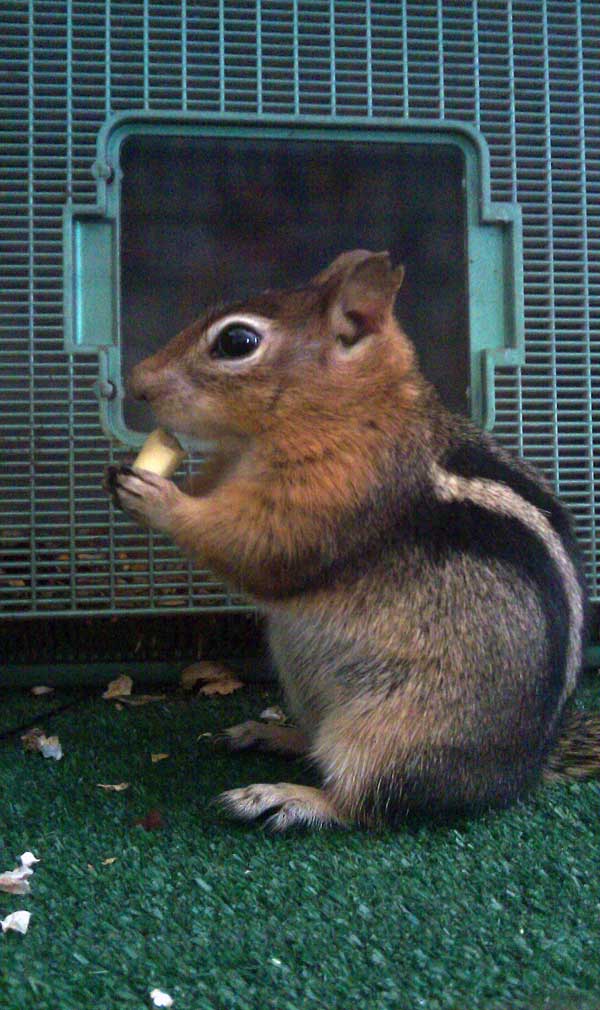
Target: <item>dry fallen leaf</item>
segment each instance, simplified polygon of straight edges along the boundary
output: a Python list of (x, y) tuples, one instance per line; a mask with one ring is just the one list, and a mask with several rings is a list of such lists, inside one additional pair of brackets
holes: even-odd
[(129, 788), (130, 784), (131, 783), (125, 782), (114, 784), (106, 784), (98, 783), (96, 787), (106, 790), (106, 791), (121, 792)]
[(118, 857), (109, 857), (101, 861), (101, 865), (110, 865), (112, 864), (116, 861)]
[(24, 749), (39, 752), (45, 757), (60, 760), (63, 755), (62, 748), (58, 736), (46, 737), (44, 730), (39, 727), (33, 727), (21, 736)]
[(207, 664), (204, 662), (197, 662), (192, 664), (183, 670), (180, 676), (180, 685), (185, 690), (193, 690), (198, 682), (203, 679), (202, 668)]
[(31, 688), (31, 693), (36, 696), (40, 696), (49, 694), (54, 692), (54, 688), (49, 686), (39, 685)]
[(219, 694), (224, 696), (244, 687), (244, 683), (227, 667), (222, 663), (211, 661), (201, 661), (186, 668), (181, 675), (181, 685), (187, 690), (191, 690), (198, 684), (202, 684), (198, 692), (205, 695)]
[(133, 822), (133, 826), (139, 826), (147, 830), (156, 830), (162, 828), (164, 825), (164, 821), (161, 812), (155, 808), (149, 811), (144, 818), (139, 818)]
[(200, 688), (199, 693), (207, 696), (214, 695), (227, 695), (244, 687), (244, 683), (233, 675), (231, 676), (225, 676), (220, 679), (208, 682)]
[(116, 698), (123, 699), (123, 696), (130, 696), (133, 686), (133, 679), (127, 675), (121, 675), (110, 682), (106, 690), (102, 695), (103, 699), (110, 700)]
[(40, 738), (45, 738), (45, 731), (39, 727), (31, 727), (26, 733), (21, 736), (21, 738), (25, 750), (39, 751), (41, 749), (40, 742)]
[(31, 914), (29, 911), (19, 910), (10, 914), (0, 922), (2, 932), (13, 930), (20, 933), (25, 934), (27, 931)]
[(167, 753), (156, 753), (151, 755), (151, 759), (152, 763), (156, 763), (166, 759), (171, 756)]
[(173, 1001), (172, 997), (156, 988), (150, 992), (150, 997), (152, 1000), (155, 1007), (163, 1007), (168, 1008), (173, 1005)]
[(235, 675), (233, 671), (223, 664), (215, 661), (200, 661), (186, 668), (182, 673), (180, 679), (181, 686), (186, 690), (192, 690), (199, 684), (203, 684), (198, 693), (207, 695), (218, 694), (228, 694), (244, 686), (243, 682)]
[(21, 866), (13, 870), (0, 874), (0, 891), (10, 894), (21, 895), (28, 894), (30, 890), (29, 877), (33, 875), (33, 870), (27, 866)]
[(154, 695), (146, 694), (147, 695), (123, 696), (120, 697), (120, 702), (130, 706), (141, 706), (152, 702), (161, 701), (167, 698), (165, 694)]

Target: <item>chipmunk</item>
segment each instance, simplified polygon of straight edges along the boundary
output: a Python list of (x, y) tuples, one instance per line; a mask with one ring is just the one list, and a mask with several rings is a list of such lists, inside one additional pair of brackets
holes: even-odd
[(224, 731), (232, 750), (255, 746), (310, 757), (320, 775), (321, 788), (286, 783), (253, 785), (224, 792), (219, 799), (230, 815), (247, 821), (263, 816), (273, 831), (296, 825), (398, 826), (412, 810), (432, 814), (474, 813), (511, 804), (543, 780), (583, 777), (600, 772), (600, 717), (567, 712), (580, 676), (586, 617), (584, 579), (570, 518), (541, 475), (461, 417), (450, 415), (419, 371), (413, 346), (393, 315), (404, 270), (392, 267), (388, 253), (346, 252), (302, 288), (271, 291), (208, 313), (135, 368), (131, 383), (133, 394), (150, 402), (160, 424), (176, 433), (212, 441), (217, 446), (211, 463), (186, 493), (169, 480), (126, 465), (109, 470), (108, 486), (115, 502), (139, 523), (168, 535), (188, 554), (251, 597), (267, 617), (269, 642), (294, 726), (276, 726), (250, 721)]

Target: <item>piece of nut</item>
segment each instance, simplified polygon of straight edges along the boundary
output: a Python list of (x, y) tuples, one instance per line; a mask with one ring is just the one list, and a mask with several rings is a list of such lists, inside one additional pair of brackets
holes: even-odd
[(147, 470), (155, 474), (166, 478), (171, 477), (186, 455), (180, 444), (175, 437), (163, 429), (159, 428), (150, 434), (133, 464), (136, 467)]

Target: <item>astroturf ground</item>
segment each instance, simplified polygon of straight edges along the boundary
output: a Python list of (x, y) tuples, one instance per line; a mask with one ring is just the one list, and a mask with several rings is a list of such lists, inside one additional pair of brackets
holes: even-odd
[[(210, 801), (220, 790), (257, 781), (310, 780), (302, 763), (256, 754), (232, 755), (214, 750), (209, 737), (198, 737), (257, 714), (278, 699), (275, 691), (256, 685), (225, 698), (188, 698), (169, 687), (166, 701), (120, 711), (99, 696), (102, 688), (60, 692), (38, 700), (23, 690), (0, 694), (0, 732), (31, 719), (60, 737), (65, 756), (59, 763), (22, 750), (19, 736), (0, 740), (0, 872), (11, 869), (20, 853), (30, 848), (40, 858), (28, 897), (0, 895), (0, 919), (19, 907), (32, 912), (28, 934), (0, 934), (0, 1007), (4, 1010), (117, 1010), (150, 1006), (149, 993), (155, 986), (174, 997), (174, 1010), (301, 1010), (305, 1008), (374, 1010), (548, 1008), (555, 1010), (598, 1010), (600, 1006), (600, 789), (597, 783), (545, 788), (525, 804), (501, 814), (444, 826), (413, 825), (395, 834), (368, 835), (354, 831), (269, 837), (260, 827), (228, 823)], [(163, 826), (151, 831), (132, 823), (152, 810), (161, 811)], [(596, 677), (584, 691), (585, 705), (600, 707), (600, 683)], [(96, 783), (131, 783), (125, 792), (106, 793)], [(45, 712), (69, 701), (72, 707), (49, 720)], [(170, 757), (153, 765), (150, 754), (167, 752)]]

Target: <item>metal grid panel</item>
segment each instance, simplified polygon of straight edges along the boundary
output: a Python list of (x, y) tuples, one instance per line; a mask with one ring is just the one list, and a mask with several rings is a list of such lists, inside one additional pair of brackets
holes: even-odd
[(393, 0), (214, 0), (208, 3), (149, 0), (15, 0), (4, 9), (0, 54), (5, 65), (1, 149), (4, 162), (0, 212), (2, 263), (0, 368), (3, 395), (0, 545), (0, 607), (4, 614), (138, 612), (152, 608), (225, 607), (239, 604), (203, 573), (193, 575), (166, 541), (134, 532), (124, 518), (112, 515), (97, 482), (111, 453), (98, 427), (93, 359), (68, 359), (62, 351), (62, 208), (65, 201), (93, 203), (96, 187), (90, 172), (98, 129), (109, 114), (126, 109), (178, 109), (299, 115), (447, 118), (473, 122), (485, 134), (491, 149), (493, 198), (520, 202), (524, 212), (527, 364), (498, 374), (497, 432), (506, 443), (543, 466), (573, 510), (587, 555), (590, 584), (596, 599), (600, 596), (598, 561), (600, 393), (600, 77), (600, 42), (596, 0), (472, 0)]

